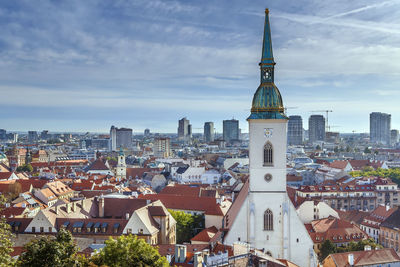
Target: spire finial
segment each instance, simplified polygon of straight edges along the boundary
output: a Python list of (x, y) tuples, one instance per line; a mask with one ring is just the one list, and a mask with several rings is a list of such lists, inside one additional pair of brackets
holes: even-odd
[(265, 10), (265, 14), (269, 14), (269, 9), (267, 7)]

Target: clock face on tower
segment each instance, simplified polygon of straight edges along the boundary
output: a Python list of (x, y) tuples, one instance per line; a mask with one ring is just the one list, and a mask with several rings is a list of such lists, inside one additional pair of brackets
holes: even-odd
[(272, 70), (270, 69), (266, 69), (262, 71), (262, 75), (263, 81), (271, 81), (272, 77)]

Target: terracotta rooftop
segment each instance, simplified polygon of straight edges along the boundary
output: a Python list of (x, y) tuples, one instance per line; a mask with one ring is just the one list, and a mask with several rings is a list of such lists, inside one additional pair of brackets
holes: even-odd
[(383, 264), (388, 263), (400, 262), (400, 258), (397, 254), (393, 248), (387, 249), (374, 250), (366, 251), (357, 251), (331, 254), (329, 257), (333, 258), (334, 262), (335, 262), (337, 267), (346, 267), (350, 266), (348, 262), (348, 256), (353, 253), (354, 261), (354, 266), (375, 266)]
[(214, 226), (204, 229), (199, 233), (191, 239), (191, 242), (196, 241), (203, 242), (207, 242), (207, 244), (218, 231), (218, 229)]
[(163, 203), (165, 207), (169, 209), (180, 210), (187, 210), (203, 212), (208, 215), (217, 215), (224, 216), (223, 212), (220, 206), (216, 202), (216, 198), (200, 197), (183, 196), (160, 194), (148, 194), (146, 195), (140, 195), (139, 198), (153, 200), (159, 200)]
[(361, 240), (366, 238), (367, 236), (359, 227), (347, 221), (335, 218), (330, 216), (330, 217), (323, 219), (313, 221), (309, 224), (305, 224), (307, 230), (314, 243), (322, 243), (326, 240), (330, 240), (335, 243), (341, 243), (353, 241), (357, 242)]

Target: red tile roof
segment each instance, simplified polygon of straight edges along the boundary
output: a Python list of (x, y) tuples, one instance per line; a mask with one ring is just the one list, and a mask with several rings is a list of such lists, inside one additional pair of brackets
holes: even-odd
[(92, 164), (91, 163), (88, 169), (89, 171), (92, 170), (109, 170), (109, 169), (105, 164), (101, 158), (96, 159)]
[(129, 199), (109, 198), (104, 198), (104, 216), (106, 217), (119, 218), (125, 218), (127, 212), (131, 215), (132, 215), (134, 211), (145, 206), (146, 206), (147, 202), (145, 199)]
[(330, 163), (329, 162), (329, 167), (343, 170), (344, 169), (345, 169), (348, 164), (348, 161), (342, 160), (336, 160), (334, 161)]
[(10, 178), (10, 176), (14, 173), (10, 172), (0, 172), (0, 180), (6, 180)]
[(220, 207), (216, 202), (216, 198), (202, 197), (180, 196), (175, 195), (157, 194), (149, 194), (145, 195), (140, 195), (139, 198), (153, 200), (159, 200), (163, 203), (166, 208), (170, 209), (179, 210), (194, 211), (203, 212), (207, 215), (217, 215), (222, 216), (224, 215)]
[(202, 242), (207, 242), (207, 244), (218, 231), (218, 229), (214, 226), (204, 229), (199, 233), (191, 239), (191, 242), (195, 241)]
[(126, 168), (126, 177), (127, 179), (131, 178), (134, 179), (139, 178), (140, 180), (143, 176), (145, 172), (149, 172), (152, 170), (149, 168)]
[(224, 218), (224, 223), (223, 227), (226, 231), (230, 229), (238, 214), (248, 195), (249, 189), (249, 179), (247, 179), (243, 185), (243, 186), (230, 208), (226, 214)]
[(353, 253), (354, 261), (354, 266), (371, 266), (380, 265), (386, 263), (400, 262), (400, 258), (397, 254), (393, 248), (387, 249), (374, 250), (366, 251), (358, 251), (330, 254), (330, 258), (331, 256), (338, 267), (345, 267), (350, 266), (348, 263), (348, 256)]
[(322, 243), (326, 240), (330, 240), (335, 243), (346, 243), (352, 241), (358, 242), (359, 241), (366, 238), (367, 236), (359, 227), (347, 221), (339, 219), (332, 217), (327, 218), (313, 221), (309, 224), (305, 224), (307, 230), (314, 243)]

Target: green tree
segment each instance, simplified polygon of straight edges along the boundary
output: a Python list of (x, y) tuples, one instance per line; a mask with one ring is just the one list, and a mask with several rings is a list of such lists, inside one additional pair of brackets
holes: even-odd
[(328, 256), (333, 253), (336, 253), (337, 250), (335, 245), (329, 240), (325, 240), (322, 244), (321, 246), (319, 259), (321, 263), (327, 256)]
[[(13, 266), (14, 262), (13, 258), (9, 255), (13, 252), (13, 247), (12, 249), (13, 244), (11, 240), (12, 236), (13, 236), (11, 232), (10, 231), (10, 225), (6, 222), (5, 218), (0, 218), (0, 266)], [(5, 200), (4, 196), (0, 195), (0, 209), (1, 211), (4, 207)]]
[(73, 242), (71, 233), (67, 230), (61, 229), (57, 234), (55, 239), (47, 236), (45, 237), (43, 236), (37, 239), (34, 239), (23, 247), (27, 251), (23, 253), (18, 260), (17, 266), (24, 267), (53, 267), (58, 266), (62, 267), (79, 266), (79, 262), (76, 256), (77, 248), (74, 242)]
[(370, 154), (371, 152), (371, 150), (367, 147), (365, 147), (364, 152), (366, 154)]
[(169, 266), (169, 264), (165, 257), (163, 257), (159, 254), (158, 250), (147, 243), (142, 239), (138, 239), (137, 236), (127, 235), (129, 236), (121, 236), (116, 239), (112, 239), (111, 237), (104, 243), (107, 245), (91, 258), (89, 265), (106, 266), (121, 267), (136, 266), (140, 267), (145, 266)]
[(316, 150), (321, 150), (321, 146), (319, 145), (317, 145), (316, 148)]
[(17, 172), (32, 172), (33, 170), (33, 168), (31, 164), (25, 164), (25, 165), (17, 167)]
[(184, 242), (190, 242), (190, 240), (193, 236), (194, 232), (194, 227), (195, 221), (193, 216), (182, 211), (177, 211), (169, 210), (169, 211), (176, 221), (177, 222), (176, 227), (176, 241), (178, 244), (182, 244)]
[(334, 152), (337, 153), (339, 152), (339, 148), (337, 147), (338, 146), (334, 147)]

